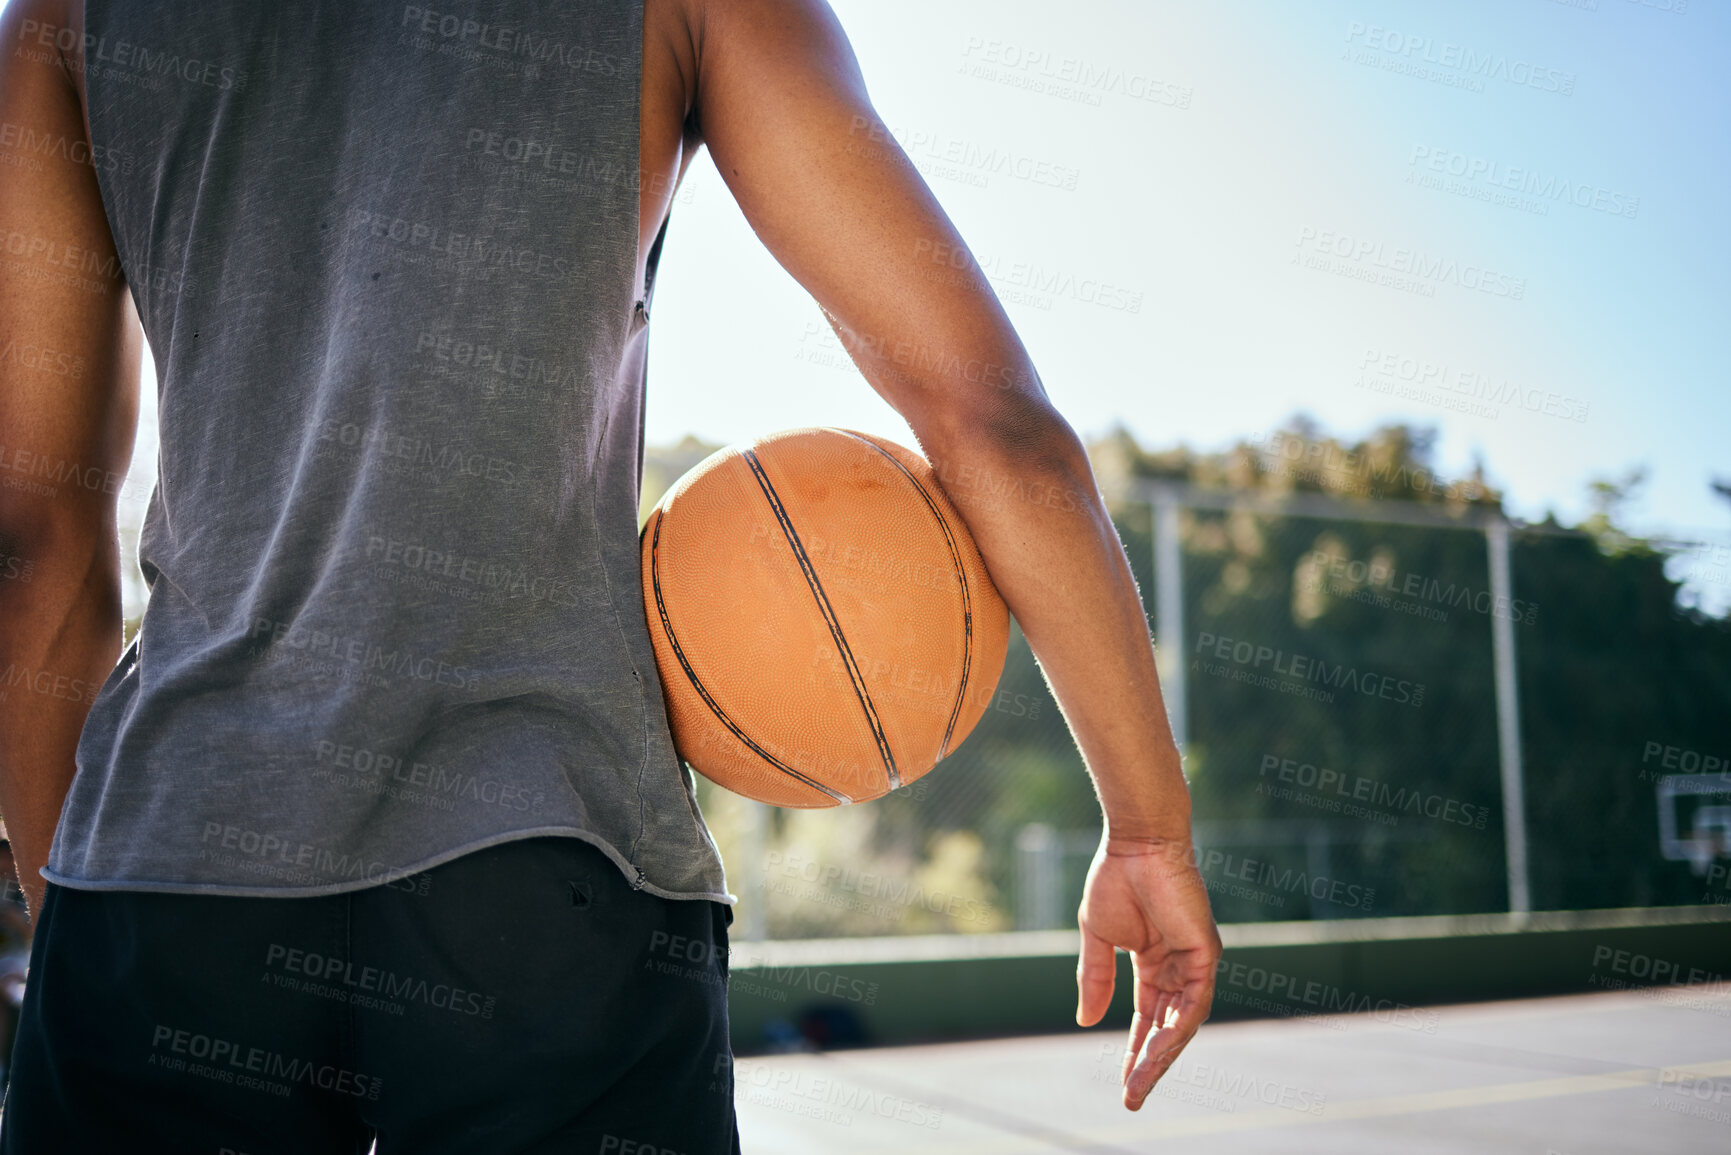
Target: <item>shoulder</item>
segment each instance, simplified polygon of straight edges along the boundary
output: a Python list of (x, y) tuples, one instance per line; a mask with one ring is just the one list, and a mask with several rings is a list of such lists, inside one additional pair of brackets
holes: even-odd
[(83, 66), (83, 0), (11, 0), (0, 9), (0, 70), (5, 73), (4, 94), (8, 117), (20, 103), (40, 99), (59, 101), (70, 90), (82, 104), (82, 86), (79, 82)]
[(846, 37), (828, 0), (645, 0), (645, 49), (677, 62), (690, 126), (699, 128), (708, 81), (725, 73), (748, 87), (772, 79), (772, 74), (794, 74), (811, 69), (847, 73), (853, 64)]
[[(0, 11), (0, 60), (4, 61), (6, 72), (26, 83), (50, 83), (56, 88), (62, 81), (82, 98), (82, 86), (79, 82), (83, 66), (83, 0), (10, 0)], [(17, 99), (16, 91), (8, 84), (9, 98)], [(53, 68), (27, 67), (31, 65), (53, 65)]]
[(83, 5), (72, 0), (10, 0), (0, 11), (0, 27), (4, 32), (8, 56), (17, 48), (35, 48), (54, 49), (70, 61), (82, 33)]

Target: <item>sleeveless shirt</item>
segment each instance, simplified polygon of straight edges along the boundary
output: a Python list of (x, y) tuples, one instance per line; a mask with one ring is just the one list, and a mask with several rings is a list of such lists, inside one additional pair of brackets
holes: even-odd
[(478, 848), (539, 834), (577, 837), (599, 846), (639, 888), (669, 898), (735, 902), (670, 734), (641, 594), (638, 523), (649, 307), (666, 221), (651, 252), (644, 293), (637, 293), (642, 0), (505, 0), (489, 4), (357, 4), (315, 0), (87, 0), (83, 68), (101, 197), (159, 377), (159, 467), (140, 533), (139, 564), (150, 591), (141, 629), (93, 700), (45, 877), (63, 887), (287, 896), (325, 894), (390, 883)]

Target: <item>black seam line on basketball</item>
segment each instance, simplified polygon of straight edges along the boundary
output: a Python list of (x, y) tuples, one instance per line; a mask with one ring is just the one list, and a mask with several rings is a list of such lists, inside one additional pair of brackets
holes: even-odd
[(673, 629), (667, 612), (659, 579), (658, 552), (660, 530), (665, 514), (657, 517), (651, 544), (651, 575), (658, 613), (666, 636), (689, 682), (718, 720), (745, 745), (774, 767), (843, 804), (852, 804), (851, 798), (785, 764), (753, 741), (726, 713), (707, 690), (685, 656)]
[(874, 442), (845, 430), (838, 431), (871, 447), (903, 473), (930, 509), (943, 532), (950, 550), (961, 593), (964, 622), (964, 653), (956, 701), (952, 708), (938, 755), (939, 761), (949, 753), (949, 744), (965, 698), (970, 666), (973, 640), (970, 590), (958, 547), (948, 522), (920, 481), (896, 458)]
[(779, 496), (754, 451), (746, 450), (742, 453), (758, 479), (759, 484), (771, 506), (797, 559), (828, 626), (849, 674), (856, 694), (868, 721), (885, 767), (890, 790), (900, 787), (900, 776), (891, 750), (861, 673), (811, 562)]

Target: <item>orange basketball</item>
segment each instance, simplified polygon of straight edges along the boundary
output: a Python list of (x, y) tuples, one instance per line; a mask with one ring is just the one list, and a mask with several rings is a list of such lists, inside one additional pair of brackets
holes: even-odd
[(816, 808), (869, 800), (920, 778), (969, 734), (994, 695), (1006, 655), (1010, 615), (966, 529), (923, 457), (891, 441), (842, 429), (802, 427), (720, 450), (687, 472), (652, 510), (641, 536), (644, 598), (677, 753), (697, 772), (740, 794), (778, 806)]

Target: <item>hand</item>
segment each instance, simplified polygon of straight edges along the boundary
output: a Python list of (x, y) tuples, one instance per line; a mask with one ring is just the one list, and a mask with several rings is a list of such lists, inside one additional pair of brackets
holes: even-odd
[(1105, 837), (1091, 863), (1078, 916), (1081, 938), (1078, 966), (1078, 1025), (1091, 1027), (1107, 1012), (1115, 985), (1115, 946), (1132, 952), (1135, 971), (1134, 1016), (1121, 1073), (1126, 1108), (1138, 1111), (1151, 1090), (1209, 1016), (1222, 945), (1189, 838), (1142, 839)]

